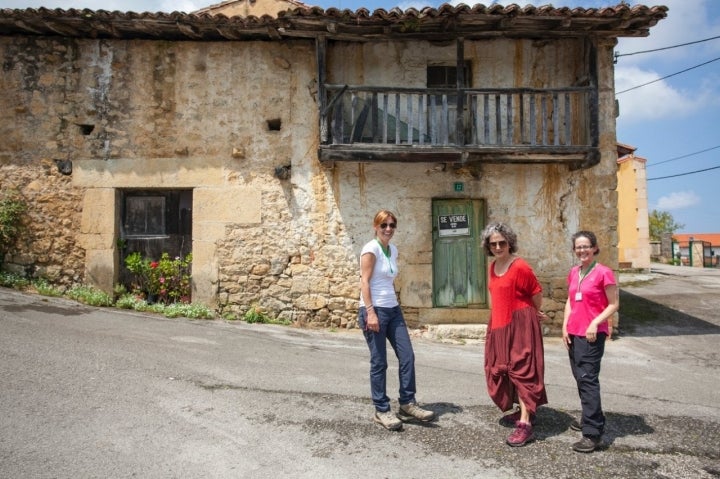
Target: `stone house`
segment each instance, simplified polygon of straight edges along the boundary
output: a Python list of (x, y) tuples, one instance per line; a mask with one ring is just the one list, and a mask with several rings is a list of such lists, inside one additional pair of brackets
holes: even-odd
[(221, 14), (227, 17), (237, 16), (248, 17), (250, 16), (259, 17), (266, 15), (277, 17), (280, 12), (291, 10), (298, 7), (305, 8), (309, 8), (310, 6), (302, 2), (295, 0), (227, 0), (198, 10), (192, 13), (198, 15), (204, 14), (217, 15)]
[(0, 10), (0, 52), (3, 62), (0, 131), (0, 187), (19, 191), (30, 205), (26, 232), (2, 266), (61, 284), (86, 283), (111, 291), (123, 274), (123, 258), (132, 250), (148, 255), (193, 253), (192, 300), (238, 316), (254, 305), (276, 317), (316, 326), (354, 327), (357, 310), (360, 248), (372, 237), (371, 218), (380, 207), (395, 210), (400, 220), (395, 240), (401, 251), (401, 273), (395, 285), (410, 325), (449, 323), (483, 324), (487, 319), (486, 259), (477, 239), (487, 221), (507, 221), (518, 233), (521, 252), (544, 284), (550, 331), (560, 329), (566, 274), (574, 259), (568, 239), (577, 229), (594, 229), (602, 245), (602, 261), (617, 268), (617, 180), (613, 48), (620, 36), (643, 36), (667, 14), (667, 8), (624, 5), (600, 9), (445, 5), (436, 9), (356, 11), (299, 7), (269, 17), (62, 10)]

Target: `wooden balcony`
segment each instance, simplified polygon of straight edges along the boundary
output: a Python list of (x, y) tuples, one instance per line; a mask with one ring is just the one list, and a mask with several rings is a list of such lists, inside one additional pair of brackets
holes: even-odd
[(599, 161), (598, 140), (597, 93), (594, 87), (574, 87), (558, 89), (435, 89), (389, 88), (341, 85), (325, 85), (327, 97), (321, 112), (321, 142), (319, 154), (321, 162), (354, 161), (436, 162), (455, 163), (481, 162), (504, 163), (566, 163), (572, 168), (590, 167)]

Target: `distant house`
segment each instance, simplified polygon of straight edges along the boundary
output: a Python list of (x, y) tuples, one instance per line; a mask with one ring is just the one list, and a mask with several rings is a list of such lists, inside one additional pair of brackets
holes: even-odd
[(198, 14), (223, 15), (227, 17), (239, 16), (244, 17), (248, 17), (252, 16), (259, 17), (266, 15), (277, 17), (279, 12), (291, 10), (297, 8), (309, 8), (310, 6), (302, 2), (294, 0), (229, 0), (206, 7), (191, 13)]
[(718, 257), (720, 254), (720, 233), (677, 233), (672, 235), (672, 245), (673, 257), (675, 260), (679, 259), (682, 265), (697, 267), (716, 267), (718, 264)]
[(646, 269), (650, 267), (651, 248), (649, 234), (649, 221), (646, 168), (646, 159), (634, 155), (636, 148), (632, 146), (618, 143), (617, 148), (618, 155), (617, 164), (618, 222), (618, 256), (619, 268), (624, 269), (632, 268), (637, 269)]
[(595, 231), (602, 246), (600, 261), (618, 267), (617, 159), (613, 50), (619, 37), (644, 37), (667, 13), (667, 7), (622, 4), (601, 9), (467, 5), (351, 12), (263, 0), (222, 3), (192, 14), (44, 9), (0, 9), (0, 92), (0, 189), (18, 190), (29, 205), (26, 233), (4, 260), (3, 267), (66, 285), (85, 282), (111, 292), (124, 273), (124, 259), (135, 251), (151, 257), (192, 254), (192, 300), (215, 308), (224, 315), (241, 315), (255, 306), (273, 317), (316, 326), (354, 327), (357, 319), (360, 250), (373, 236), (371, 218), (380, 207), (394, 210), (399, 218), (395, 241), (400, 249), (401, 271), (395, 285), (410, 325), (487, 322), (487, 258), (479, 243), (482, 227), (495, 220), (508, 223), (518, 232), (520, 253), (533, 266), (544, 287), (547, 327), (559, 331), (566, 297), (566, 274), (575, 260), (569, 237), (581, 228)]

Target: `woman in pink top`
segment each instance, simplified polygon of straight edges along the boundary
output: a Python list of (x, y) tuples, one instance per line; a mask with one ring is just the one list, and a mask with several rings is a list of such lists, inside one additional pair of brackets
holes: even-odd
[(601, 404), (599, 376), (605, 341), (609, 333), (608, 321), (618, 309), (619, 300), (617, 287), (613, 271), (595, 260), (595, 256), (599, 253), (596, 236), (591, 231), (581, 231), (572, 236), (573, 250), (581, 264), (571, 269), (568, 275), (568, 298), (564, 309), (563, 342), (568, 351), (572, 372), (577, 384), (582, 408), (582, 418), (580, 422), (574, 420), (570, 428), (582, 432), (583, 438), (572, 445), (574, 451), (581, 452), (591, 452), (602, 446), (602, 435), (606, 424)]

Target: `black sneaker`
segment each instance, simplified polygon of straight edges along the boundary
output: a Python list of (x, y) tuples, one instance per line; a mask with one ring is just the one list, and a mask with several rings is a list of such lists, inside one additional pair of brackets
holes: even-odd
[(570, 425), (570, 429), (574, 431), (582, 431), (582, 425), (580, 421), (574, 420), (573, 420)]
[(602, 440), (600, 436), (584, 436), (581, 440), (573, 444), (572, 449), (577, 452), (588, 453), (592, 452), (598, 449), (602, 446)]

